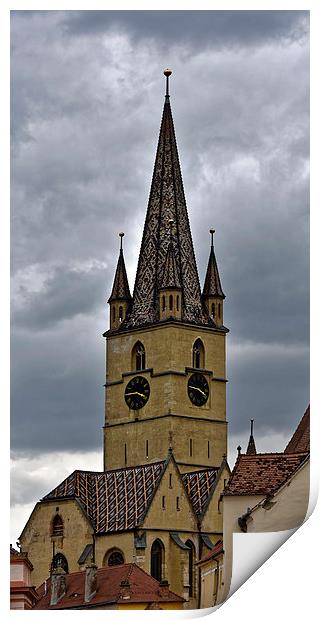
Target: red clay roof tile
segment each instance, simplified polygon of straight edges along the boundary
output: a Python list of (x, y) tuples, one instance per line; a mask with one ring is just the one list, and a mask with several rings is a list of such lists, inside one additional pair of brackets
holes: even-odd
[(243, 454), (239, 455), (226, 488), (223, 495), (263, 495), (273, 493), (289, 479), (299, 467), (309, 456), (308, 452), (290, 454), (284, 453), (271, 453), (251, 455)]
[[(170, 590), (168, 596), (163, 595), (158, 581), (135, 564), (130, 563), (111, 567), (105, 567), (97, 569), (97, 591), (89, 603), (85, 603), (84, 598), (85, 571), (81, 571), (72, 573), (66, 575), (66, 592), (62, 599), (54, 606), (50, 605), (51, 588), (50, 579), (47, 582), (47, 593), (44, 595), (45, 587), (44, 583), (36, 590), (41, 598), (33, 609), (63, 609), (79, 607), (87, 607), (120, 602), (125, 603), (141, 602), (145, 603), (156, 602), (184, 602), (184, 599)], [(130, 598), (126, 599), (121, 599), (121, 582), (128, 580), (130, 585)]]

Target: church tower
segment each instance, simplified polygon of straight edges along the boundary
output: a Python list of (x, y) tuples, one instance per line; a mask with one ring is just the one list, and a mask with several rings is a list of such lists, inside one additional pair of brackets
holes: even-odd
[(132, 300), (130, 294), (123, 256), (122, 243), (112, 291), (110, 298), (110, 328), (106, 333), (106, 383), (104, 441), (104, 470), (144, 464), (165, 459), (170, 448), (181, 471), (186, 472), (211, 467), (219, 467), (227, 451), (225, 339), (228, 330), (223, 324), (223, 293), (213, 247), (213, 234), (203, 293), (201, 292), (182, 180), (170, 102), (169, 87), (170, 70), (166, 70), (166, 93), (149, 199)]

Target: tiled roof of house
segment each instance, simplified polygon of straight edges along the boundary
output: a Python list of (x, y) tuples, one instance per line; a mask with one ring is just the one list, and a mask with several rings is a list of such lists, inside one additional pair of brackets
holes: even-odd
[(223, 543), (220, 539), (215, 545), (213, 549), (208, 552), (204, 558), (197, 562), (197, 565), (200, 565), (214, 558), (222, 553), (223, 553)]
[(182, 474), (182, 478), (187, 492), (190, 498), (194, 511), (197, 516), (201, 516), (207, 506), (207, 503), (211, 496), (217, 477), (219, 469), (217, 468), (211, 468), (206, 470), (199, 470), (194, 472), (190, 472)]
[(50, 500), (56, 498), (78, 498), (83, 506), (97, 533), (126, 530), (135, 528), (144, 517), (164, 469), (165, 461), (155, 463), (101, 472), (82, 471), (76, 470), (54, 489), (44, 497), (42, 501)]
[[(168, 596), (163, 591), (158, 581), (152, 577), (136, 565), (131, 563), (110, 567), (105, 567), (97, 569), (97, 589), (96, 593), (92, 598), (89, 603), (85, 603), (84, 599), (85, 577), (85, 571), (81, 571), (65, 575), (66, 583), (66, 593), (57, 604), (51, 607), (50, 602), (51, 591), (50, 580), (47, 581), (47, 593), (45, 594), (45, 584), (42, 584), (37, 591), (41, 598), (34, 607), (35, 610), (42, 609), (63, 609), (79, 607), (87, 607), (115, 603), (130, 604), (140, 602), (146, 603), (155, 602), (179, 602), (184, 602), (183, 598), (174, 593), (169, 590)], [(123, 598), (121, 582), (129, 582), (130, 587), (129, 598)], [(126, 588), (126, 597), (129, 591)]]
[(263, 495), (273, 493), (285, 483), (308, 457), (309, 452), (302, 452), (293, 454), (283, 453), (271, 453), (250, 455), (244, 454), (239, 455), (224, 493), (224, 495)]
[(306, 452), (310, 450), (310, 406), (308, 406), (298, 426), (284, 451), (286, 453)]

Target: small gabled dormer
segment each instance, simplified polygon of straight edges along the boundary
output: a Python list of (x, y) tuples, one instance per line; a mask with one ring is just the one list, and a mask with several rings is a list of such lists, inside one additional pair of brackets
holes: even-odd
[(110, 307), (110, 329), (114, 330), (119, 328), (126, 317), (127, 313), (131, 303), (131, 296), (126, 271), (122, 246), (122, 240), (125, 233), (119, 233), (120, 239), (120, 252), (115, 275), (113, 285), (111, 296), (108, 300)]
[(170, 228), (170, 238), (162, 276), (161, 287), (159, 290), (159, 308), (160, 320), (164, 320), (172, 318), (180, 320), (181, 318), (181, 311), (182, 293), (181, 280), (177, 263), (174, 251), (173, 240), (173, 220), (169, 220)]
[(204, 285), (202, 296), (202, 298), (208, 314), (218, 328), (219, 327), (223, 326), (223, 300), (226, 298), (222, 290), (217, 264), (214, 251), (213, 238), (214, 230), (210, 228), (211, 240), (211, 247)]

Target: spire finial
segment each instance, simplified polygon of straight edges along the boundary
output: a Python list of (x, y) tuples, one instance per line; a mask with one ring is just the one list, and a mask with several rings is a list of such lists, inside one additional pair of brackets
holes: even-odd
[(166, 97), (169, 97), (169, 78), (172, 73), (172, 70), (168, 69), (163, 70), (165, 71), (163, 72), (166, 77)]
[(209, 231), (211, 235), (211, 247), (213, 247), (213, 236), (215, 232), (215, 231), (214, 229), (210, 229), (210, 231)]
[(254, 419), (251, 419), (251, 430), (250, 433), (252, 437), (253, 435), (253, 429)]
[(122, 250), (122, 243), (124, 235), (124, 233), (122, 232), (119, 233), (120, 241), (120, 250)]

